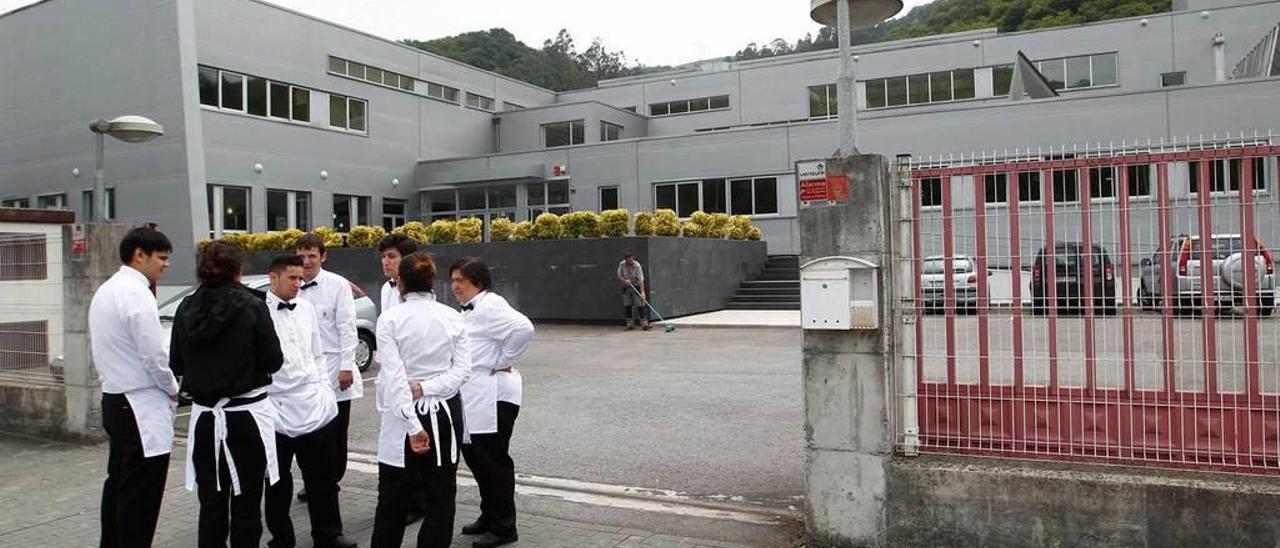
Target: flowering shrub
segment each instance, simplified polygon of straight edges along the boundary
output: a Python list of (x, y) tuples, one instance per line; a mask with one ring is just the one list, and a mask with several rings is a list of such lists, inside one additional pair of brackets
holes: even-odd
[(450, 244), (457, 242), (458, 230), (456, 222), (442, 219), (434, 221), (426, 230), (428, 244)]
[(457, 238), (457, 243), (481, 243), (483, 240), (483, 221), (478, 218), (471, 217), (462, 219), (456, 222)]
[(552, 213), (542, 213), (536, 218), (533, 224), (532, 236), (536, 239), (546, 240), (563, 238), (564, 232), (563, 226), (559, 216)]
[(354, 226), (348, 235), (347, 242), (348, 247), (354, 247), (363, 248), (376, 246), (381, 239), (386, 235), (385, 229), (381, 227), (361, 226)]
[(592, 212), (586, 211), (575, 211), (567, 214), (561, 217), (563, 229), (564, 237), (571, 239), (582, 237), (596, 237), (600, 236), (600, 229), (601, 221), (600, 216)]
[(748, 232), (748, 236), (747, 239), (753, 241), (760, 241), (762, 238), (762, 231), (757, 227), (751, 227)]
[(492, 241), (499, 242), (511, 241), (517, 224), (505, 217), (500, 217), (493, 220), (490, 225), (490, 236)]
[(728, 230), (728, 238), (735, 240), (747, 240), (751, 229), (750, 217), (746, 215), (735, 215), (730, 218), (730, 226)]
[(413, 240), (420, 245), (425, 245), (427, 242), (427, 226), (419, 221), (410, 221), (394, 229), (393, 233), (403, 234)]
[(600, 216), (601, 220), (600, 235), (604, 237), (610, 237), (614, 238), (627, 236), (630, 231), (630, 214), (628, 210), (624, 209), (615, 209), (602, 212)]
[(342, 235), (332, 228), (327, 226), (318, 226), (311, 232), (323, 239), (326, 248), (334, 248), (343, 247), (344, 244)]
[(710, 215), (709, 223), (706, 230), (706, 237), (717, 239), (724, 239), (728, 234), (731, 224), (731, 219), (729, 215), (725, 213), (716, 213)]
[(289, 251), (293, 251), (297, 240), (306, 234), (302, 230), (295, 228), (290, 228), (280, 233), (281, 240), (279, 249)]
[(635, 216), (635, 235), (643, 237), (646, 236), (651, 236), (655, 234), (655, 217), (652, 213), (644, 212), (638, 212)]
[(245, 251), (251, 251), (255, 250), (254, 245), (255, 235), (248, 233), (224, 233), (220, 239), (222, 241), (235, 244)]
[(533, 223), (529, 221), (522, 221), (514, 225), (511, 237), (511, 241), (527, 241), (533, 239), (534, 229)]
[(679, 219), (675, 212), (669, 209), (660, 209), (655, 213), (654, 220), (654, 229), (653, 234), (659, 236), (675, 237), (680, 235), (681, 231), (681, 227)]

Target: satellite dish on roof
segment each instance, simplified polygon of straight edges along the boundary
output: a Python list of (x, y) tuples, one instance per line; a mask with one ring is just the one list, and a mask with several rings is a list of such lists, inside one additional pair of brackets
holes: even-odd
[[(903, 2), (899, 0), (848, 0), (850, 4), (851, 29), (858, 29), (872, 27), (894, 16), (903, 9)], [(841, 0), (810, 0), (811, 8), (811, 18), (818, 23), (829, 26), (836, 26), (836, 2)]]

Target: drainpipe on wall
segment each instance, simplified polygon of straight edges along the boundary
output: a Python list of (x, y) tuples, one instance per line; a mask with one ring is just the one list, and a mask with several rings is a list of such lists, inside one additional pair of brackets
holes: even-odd
[(1216, 83), (1226, 81), (1225, 42), (1226, 43), (1225, 37), (1220, 32), (1215, 34), (1213, 41), (1213, 51), (1215, 78)]

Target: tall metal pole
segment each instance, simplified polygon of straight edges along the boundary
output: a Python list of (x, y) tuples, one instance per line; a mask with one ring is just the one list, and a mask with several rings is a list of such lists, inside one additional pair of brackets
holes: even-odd
[(854, 73), (854, 63), (851, 52), (851, 18), (850, 13), (852, 0), (836, 0), (837, 8), (837, 28), (839, 51), (841, 62), (837, 90), (838, 123), (840, 130), (840, 155), (845, 156), (858, 154), (856, 126), (856, 87)]
[(94, 132), (95, 144), (95, 180), (93, 201), (94, 207), (92, 221), (99, 222), (104, 221), (106, 217), (108, 202), (106, 194), (104, 178), (104, 134), (100, 132)]

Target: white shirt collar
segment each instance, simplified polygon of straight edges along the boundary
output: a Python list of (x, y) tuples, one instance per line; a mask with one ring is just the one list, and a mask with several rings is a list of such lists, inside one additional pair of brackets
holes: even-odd
[(267, 299), (267, 303), (273, 312), (277, 303), (294, 304), (298, 300), (296, 296), (294, 300), (285, 300), (278, 296), (268, 287), (266, 291)]
[(138, 270), (128, 265), (122, 265), (118, 271), (121, 272), (127, 277), (137, 281), (149, 289), (151, 283), (149, 278)]
[(433, 302), (437, 300), (433, 292), (412, 292), (404, 295), (404, 300), (405, 302), (417, 300), (424, 300)]
[(482, 290), (472, 297), (468, 302), (464, 303), (459, 303), (463, 306), (467, 306), (469, 305), (473, 306), (481, 301), (483, 296), (487, 295), (490, 292), (487, 290)]

